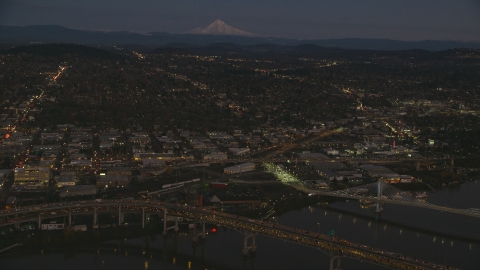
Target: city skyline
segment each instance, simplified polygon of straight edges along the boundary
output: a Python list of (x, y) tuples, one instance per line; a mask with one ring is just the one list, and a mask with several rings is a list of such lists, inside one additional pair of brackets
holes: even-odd
[(277, 1), (244, 1), (240, 2), (211, 0), (200, 3), (189, 0), (170, 2), (158, 2), (147, 0), (133, 3), (129, 1), (64, 1), (48, 0), (44, 1), (28, 0), (19, 1), (9, 0), (0, 2), (0, 24), (24, 26), (29, 25), (59, 25), (71, 28), (98, 31), (128, 31), (141, 33), (156, 32), (183, 33), (198, 27), (204, 27), (218, 19), (222, 20), (233, 27), (265, 37), (278, 37), (298, 39), (361, 38), (380, 38), (412, 41), (417, 40), (447, 40), (480, 41), (480, 34), (476, 26), (480, 25), (480, 1), (469, 0), (457, 1), (404, 1), (400, 2), (392, 1), (368, 0), (360, 3), (350, 0), (317, 2), (305, 0), (299, 2)]

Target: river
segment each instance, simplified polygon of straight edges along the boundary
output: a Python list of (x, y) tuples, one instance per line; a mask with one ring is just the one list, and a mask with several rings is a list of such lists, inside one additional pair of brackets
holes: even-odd
[[(137, 269), (141, 270), (156, 269), (276, 269), (280, 270), (297, 269), (328, 269), (329, 257), (318, 250), (262, 236), (256, 235), (257, 252), (255, 256), (242, 257), (243, 235), (230, 229), (219, 227), (217, 233), (210, 233), (203, 244), (193, 245), (187, 229), (176, 235), (170, 234), (165, 237), (161, 234), (140, 238), (109, 241), (92, 246), (64, 249), (29, 250), (0, 256), (0, 269), (77, 269), (81, 270), (90, 269)], [(480, 269), (480, 219), (432, 210), (392, 205), (384, 205), (384, 211), (378, 219), (372, 209), (361, 209), (356, 201), (333, 203), (329, 205), (308, 206), (298, 211), (291, 211), (278, 217), (279, 223), (304, 229), (324, 233), (334, 230), (336, 236), (347, 240), (404, 254), (413, 257), (463, 269)], [(480, 182), (468, 182), (458, 186), (428, 193), (428, 201), (438, 205), (460, 208), (480, 208)], [(364, 269), (373, 270), (386, 268), (351, 259), (341, 258), (342, 269)]]

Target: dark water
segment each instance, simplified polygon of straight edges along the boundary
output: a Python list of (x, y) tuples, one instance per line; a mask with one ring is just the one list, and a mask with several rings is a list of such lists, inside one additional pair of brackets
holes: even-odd
[[(243, 235), (230, 229), (220, 228), (216, 234), (210, 233), (204, 243), (194, 246), (187, 230), (175, 236), (171, 234), (165, 237), (161, 234), (143, 238), (112, 241), (85, 248), (72, 248), (68, 250), (48, 250), (27, 252), (0, 257), (0, 269), (142, 269), (190, 269), (210, 269), (328, 269), (329, 257), (318, 250), (262, 236), (256, 236), (257, 252), (254, 257), (243, 258), (241, 251), (243, 244)], [(314, 206), (287, 213), (278, 218), (279, 223), (322, 233), (326, 233), (333, 229), (337, 236), (352, 241), (405, 254), (413, 257), (463, 269), (480, 269), (480, 219), (418, 208), (389, 205), (384, 206), (385, 210), (377, 221), (372, 209), (360, 209), (357, 203), (352, 201), (332, 204), (328, 206)], [(480, 208), (480, 183), (469, 182), (455, 188), (429, 193), (429, 202), (450, 207), (463, 208)], [(342, 269), (385, 269), (385, 268), (355, 260), (342, 258)]]

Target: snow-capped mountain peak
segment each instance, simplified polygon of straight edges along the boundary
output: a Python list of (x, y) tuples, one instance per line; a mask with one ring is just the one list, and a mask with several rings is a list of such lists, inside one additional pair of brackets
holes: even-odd
[(216, 35), (222, 35), (243, 36), (255, 36), (254, 34), (238, 29), (226, 24), (226, 23), (221, 20), (218, 19), (214, 21), (214, 22), (207, 26), (203, 28), (199, 27), (185, 33), (190, 34), (195, 34)]

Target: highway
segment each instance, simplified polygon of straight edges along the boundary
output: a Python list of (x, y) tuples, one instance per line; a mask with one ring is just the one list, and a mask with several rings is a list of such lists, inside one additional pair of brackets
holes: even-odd
[(380, 164), (388, 164), (406, 162), (413, 162), (417, 161), (428, 164), (439, 164), (452, 159), (450, 158), (416, 158), (394, 157), (390, 157), (380, 158), (351, 158), (347, 157), (329, 158), (331, 157), (323, 158), (301, 158), (279, 157), (260, 158), (242, 157), (231, 158), (222, 160), (195, 160), (182, 163), (173, 166), (174, 169), (194, 167), (197, 166), (207, 167), (211, 164), (218, 164), (235, 163), (237, 164), (249, 162), (256, 163), (275, 163), (298, 162), (314, 162), (318, 161), (323, 162), (342, 162), (357, 163)]
[(95, 201), (82, 201), (39, 205), (0, 211), (0, 218), (11, 217), (8, 223), (0, 225), (2, 226), (31, 221), (37, 221), (40, 215), (43, 219), (60, 216), (66, 216), (70, 214), (91, 214), (94, 208), (97, 213), (118, 211), (119, 206), (124, 211), (129, 212), (162, 213), (166, 211), (168, 215), (215, 224), (231, 228), (241, 232), (259, 234), (282, 240), (288, 241), (318, 249), (329, 255), (353, 258), (394, 269), (446, 269), (441, 265), (425, 261), (399, 254), (352, 242), (342, 239), (282, 225), (220, 212), (201, 207), (197, 207), (152, 201), (135, 201), (110, 200), (101, 202)]
[(322, 138), (327, 137), (333, 134), (340, 133), (346, 130), (345, 128), (341, 127), (339, 128), (327, 130), (319, 134), (313, 134), (310, 136), (303, 138), (300, 139), (288, 144), (280, 145), (273, 147), (270, 149), (259, 150), (253, 153), (250, 154), (253, 155), (262, 155), (266, 153), (265, 158), (282, 153), (289, 150), (294, 148), (301, 147), (304, 145), (309, 144), (313, 142)]

